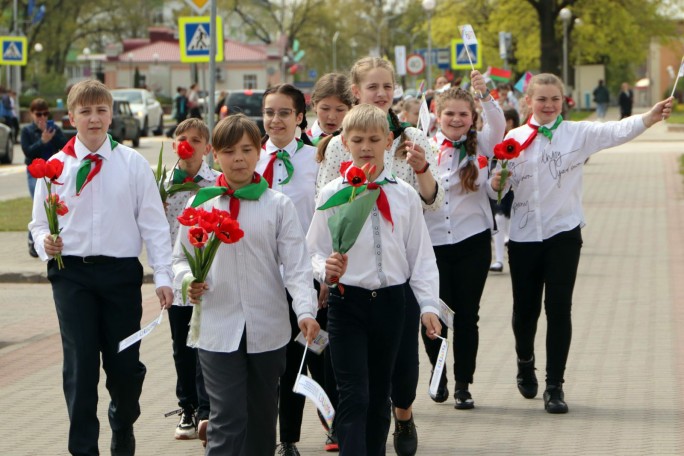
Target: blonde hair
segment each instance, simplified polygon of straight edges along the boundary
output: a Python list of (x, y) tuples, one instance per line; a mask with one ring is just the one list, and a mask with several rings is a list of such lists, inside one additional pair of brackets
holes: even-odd
[(258, 151), (261, 147), (261, 133), (256, 123), (241, 113), (232, 115), (220, 120), (215, 127), (213, 131), (212, 144), (214, 151), (220, 151), (230, 147), (238, 143), (243, 137), (245, 133)]
[(108, 88), (100, 81), (91, 79), (79, 82), (74, 85), (69, 92), (67, 99), (67, 103), (68, 111), (73, 113), (78, 106), (82, 106), (102, 104), (107, 104), (111, 110), (113, 103), (113, 98)]
[(202, 119), (194, 118), (188, 118), (177, 125), (174, 134), (174, 138), (192, 129), (196, 129), (201, 138), (208, 142), (210, 136), (208, 127)]
[(564, 85), (561, 79), (557, 76), (553, 74), (549, 73), (542, 73), (534, 76), (530, 80), (526, 92), (527, 97), (532, 97), (534, 93), (535, 85), (553, 85), (559, 88), (561, 95), (565, 93)]
[(350, 71), (351, 80), (352, 84), (358, 86), (361, 82), (364, 75), (373, 69), (380, 68), (387, 70), (391, 75), (393, 84), (395, 81), (395, 72), (392, 63), (386, 60), (376, 57), (367, 56), (355, 62)]
[(356, 131), (365, 132), (375, 130), (379, 130), (385, 135), (389, 135), (389, 127), (385, 112), (381, 109), (373, 105), (367, 104), (361, 104), (352, 108), (343, 120), (342, 125), (343, 132)]

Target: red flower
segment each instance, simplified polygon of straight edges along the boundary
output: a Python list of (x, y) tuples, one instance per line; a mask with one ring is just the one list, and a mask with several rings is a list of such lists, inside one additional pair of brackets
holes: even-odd
[(200, 209), (193, 208), (189, 207), (184, 210), (177, 218), (181, 225), (188, 226), (192, 226), (197, 224), (201, 216), (201, 212), (207, 212)]
[(55, 159), (47, 161), (45, 168), (45, 177), (50, 180), (54, 181), (56, 179), (60, 176), (62, 172), (64, 167), (64, 163), (62, 161)]
[(218, 227), (215, 232), (216, 237), (222, 242), (229, 244), (237, 242), (244, 236), (244, 232), (240, 228), (238, 222), (230, 218), (224, 218), (220, 223)]
[(194, 153), (193, 147), (186, 141), (180, 141), (177, 146), (176, 151), (180, 159), (186, 160), (192, 157)]
[(208, 232), (214, 232), (220, 220), (219, 215), (220, 211), (215, 208), (213, 208), (211, 212), (207, 211), (204, 211), (198, 221), (199, 226), (200, 226)]
[(64, 202), (64, 201), (60, 199), (59, 195), (53, 193), (48, 195), (46, 201), (48, 205), (55, 208), (56, 214), (62, 216), (68, 213), (68, 208)]
[(486, 168), (488, 164), (488, 161), (486, 157), (481, 155), (478, 155), (477, 160), (478, 160), (479, 168), (482, 169)]
[(197, 226), (192, 228), (188, 231), (188, 236), (190, 244), (197, 248), (203, 248), (208, 240), (208, 234), (206, 230), (201, 227)]
[(355, 166), (352, 166), (347, 170), (346, 177), (351, 186), (355, 187), (359, 187), (366, 182), (366, 174), (362, 169)]
[(68, 212), (68, 207), (62, 202), (56, 207), (56, 211), (57, 215), (62, 216), (66, 215)]
[(519, 156), (521, 152), (521, 146), (514, 138), (510, 138), (498, 144), (494, 148), (494, 156), (499, 160), (508, 160), (513, 159)]
[(27, 168), (30, 175), (37, 179), (46, 177), (46, 160), (39, 158), (38, 159), (34, 159), (31, 163)]
[(344, 177), (348, 168), (352, 165), (353, 162), (351, 161), (345, 161), (340, 164), (340, 174)]

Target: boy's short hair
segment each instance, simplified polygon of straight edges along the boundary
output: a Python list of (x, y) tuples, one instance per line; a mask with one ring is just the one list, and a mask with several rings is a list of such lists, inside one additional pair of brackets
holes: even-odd
[(113, 98), (108, 88), (102, 83), (100, 81), (91, 79), (76, 83), (70, 90), (67, 99), (67, 107), (69, 112), (73, 112), (77, 106), (82, 106), (100, 104), (106, 104), (111, 108), (113, 104)]
[(387, 119), (387, 114), (381, 109), (376, 106), (368, 104), (359, 104), (351, 109), (345, 116), (342, 123), (343, 134), (350, 131), (361, 131), (380, 130), (385, 134), (389, 134), (389, 125)]
[(214, 128), (212, 138), (212, 146), (215, 152), (228, 148), (238, 143), (246, 133), (250, 140), (255, 146), (258, 151), (261, 147), (261, 133), (256, 123), (241, 113), (232, 115), (220, 120)]
[(47, 102), (47, 101), (42, 98), (35, 98), (31, 103), (29, 108), (30, 112), (43, 111), (47, 111), (49, 110), (49, 106)]
[(201, 137), (208, 143), (210, 135), (208, 127), (203, 120), (196, 118), (188, 118), (177, 125), (174, 134), (175, 138), (176, 137), (187, 131), (191, 129), (196, 129)]

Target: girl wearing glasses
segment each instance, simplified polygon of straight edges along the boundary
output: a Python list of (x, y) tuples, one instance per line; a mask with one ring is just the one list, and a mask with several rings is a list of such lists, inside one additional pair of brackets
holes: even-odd
[[(25, 165), (30, 165), (34, 159), (41, 158), (47, 161), (51, 157), (60, 150), (66, 144), (67, 140), (60, 128), (55, 125), (51, 122), (48, 126), (48, 119), (50, 115), (48, 103), (43, 98), (35, 98), (30, 105), (30, 112), (32, 119), (32, 123), (23, 127), (21, 131), (21, 144), (22, 150), (25, 156)], [(29, 192), (33, 200), (36, 179), (29, 174), (27, 169), (27, 179)], [(38, 255), (34, 248), (33, 240), (29, 231), (28, 238), (28, 244), (29, 254), (36, 259)]]
[[(318, 164), (315, 159), (316, 150), (306, 133), (307, 124), (306, 115), (306, 103), (304, 95), (300, 90), (289, 84), (282, 84), (270, 88), (265, 92), (263, 100), (263, 121), (266, 134), (262, 140), (261, 155), (255, 170), (262, 175), (272, 189), (283, 193), (291, 199), (295, 206), (302, 229), (305, 234), (308, 229), (315, 209), (315, 188), (318, 171)], [(290, 321), (292, 329), (292, 336), (286, 348), (286, 368), (280, 379), (280, 400), (279, 410), (281, 447), (291, 452), (296, 448), (295, 444), (300, 440), (300, 433), (304, 404), (304, 397), (292, 391), (303, 354), (304, 347), (293, 339), (300, 333), (296, 315), (290, 307)], [(323, 366), (322, 357), (310, 354), (306, 358), (313, 378), (323, 386)], [(318, 311), (317, 321), (325, 328), (325, 309)], [(301, 137), (296, 136), (298, 126), (301, 132)], [(288, 303), (292, 301), (288, 292)]]

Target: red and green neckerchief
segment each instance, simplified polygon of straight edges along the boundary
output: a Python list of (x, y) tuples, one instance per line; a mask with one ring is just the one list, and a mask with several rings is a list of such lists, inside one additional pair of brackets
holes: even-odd
[(196, 207), (207, 201), (219, 196), (226, 195), (230, 196), (229, 207), (229, 212), (234, 220), (238, 219), (240, 207), (240, 199), (251, 200), (258, 200), (261, 196), (268, 188), (268, 184), (262, 176), (255, 172), (251, 183), (243, 187), (236, 190), (231, 189), (223, 174), (219, 175), (216, 182), (216, 186), (206, 187), (198, 190), (191, 207)]
[(563, 120), (563, 118), (560, 114), (550, 129), (544, 126), (531, 125), (532, 116), (529, 117), (527, 124), (533, 131), (524, 143), (520, 147), (520, 151), (525, 150), (533, 141), (537, 136), (540, 133), (551, 141), (554, 132), (558, 127)]
[(450, 147), (452, 147), (459, 150), (459, 157), (458, 164), (465, 158), (467, 153), (466, 151), (465, 144), (466, 140), (460, 141), (453, 141), (445, 137), (445, 138), (440, 146), (440, 151), (438, 155), (438, 165), (440, 165), (442, 156), (445, 151)]
[[(89, 153), (84, 159), (78, 169), (76, 179), (76, 195), (79, 196), (85, 186), (101, 171), (102, 165), (102, 158), (99, 154), (93, 153)], [(65, 154), (74, 158), (77, 158), (74, 145), (76, 140), (76, 136), (73, 136), (62, 149)], [(109, 134), (107, 136), (109, 140), (112, 151), (119, 145)]]
[(377, 197), (376, 204), (381, 215), (394, 227), (389, 202), (382, 186), (386, 184), (396, 184), (396, 180), (386, 178), (380, 181), (372, 182), (367, 182), (364, 172), (358, 173), (358, 177), (349, 175), (361, 169), (352, 165), (351, 161), (341, 163), (340, 172), (342, 176), (349, 185), (341, 189), (334, 194), (321, 206), (316, 209), (320, 210), (324, 210), (350, 202), (357, 196), (366, 191), (379, 190)]
[[(282, 160), (285, 166), (288, 176), (281, 183), (282, 186), (290, 182), (294, 172), (294, 167), (292, 163), (290, 154), (285, 149), (280, 149), (271, 153), (271, 157), (263, 173), (263, 177), (267, 182), (269, 188), (272, 188), (274, 170), (274, 166), (276, 159)], [(301, 139), (297, 138), (297, 148), (295, 153), (301, 149), (304, 145), (304, 143)], [(263, 147), (265, 150), (265, 143)]]
[(172, 176), (172, 184), (176, 185), (177, 184), (181, 184), (189, 182), (199, 183), (203, 178), (198, 174), (195, 175), (194, 178), (190, 177), (186, 171), (179, 168), (174, 168)]

